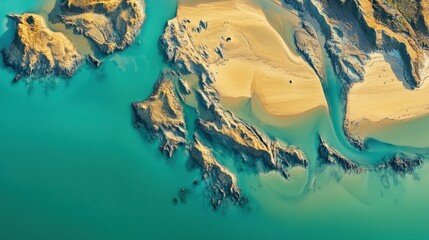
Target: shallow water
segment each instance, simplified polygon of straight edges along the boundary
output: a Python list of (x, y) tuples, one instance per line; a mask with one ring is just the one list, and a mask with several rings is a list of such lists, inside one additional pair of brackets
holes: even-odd
[[(0, 70), (0, 209), (0, 239), (258, 239), (262, 238), (283, 239), (376, 239), (380, 238), (401, 239), (427, 239), (428, 205), (429, 193), (426, 189), (429, 183), (427, 166), (417, 171), (420, 181), (411, 176), (404, 179), (389, 178), (389, 187), (382, 186), (379, 175), (371, 173), (357, 176), (342, 176), (334, 170), (319, 173), (314, 181), (317, 136), (318, 132), (344, 154), (362, 162), (375, 162), (382, 154), (401, 149), (375, 141), (370, 153), (361, 153), (346, 142), (341, 130), (342, 108), (335, 103), (339, 100), (339, 88), (331, 70), (326, 89), (331, 110), (311, 113), (307, 120), (279, 128), (265, 124), (252, 117), (249, 104), (243, 103), (235, 110), (238, 115), (260, 127), (270, 135), (302, 148), (313, 164), (309, 172), (298, 168), (292, 172), (292, 180), (286, 183), (278, 174), (256, 175), (243, 172), (238, 173), (239, 184), (252, 203), (251, 210), (241, 210), (232, 206), (216, 213), (211, 210), (201, 188), (191, 188), (186, 203), (172, 204), (180, 188), (191, 186), (199, 172), (189, 172), (185, 166), (187, 157), (183, 148), (174, 159), (168, 161), (159, 153), (156, 142), (152, 143), (134, 129), (130, 104), (134, 101), (143, 100), (149, 95), (160, 72), (167, 65), (158, 47), (158, 41), (167, 20), (175, 16), (176, 0), (147, 0), (147, 21), (137, 40), (141, 42), (123, 52), (107, 57), (101, 68), (95, 70), (85, 64), (74, 77), (65, 81), (58, 79), (54, 89), (48, 84), (35, 84), (29, 89), (23, 82), (12, 85), (13, 72), (1, 65)], [(39, 12), (44, 1), (8, 0), (0, 3), (0, 16), (10, 13)], [(7, 29), (14, 25), (2, 18), (0, 48), (11, 43), (13, 33)], [(195, 114), (190, 107), (186, 112), (186, 119), (193, 119)], [(223, 161), (231, 166), (232, 157), (224, 156)]]

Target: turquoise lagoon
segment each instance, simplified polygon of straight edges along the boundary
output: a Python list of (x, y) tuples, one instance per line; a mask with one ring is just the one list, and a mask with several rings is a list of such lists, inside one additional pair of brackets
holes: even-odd
[[(167, 20), (174, 17), (178, 0), (147, 0), (147, 21), (135, 45), (125, 51), (108, 57), (100, 69), (94, 70), (85, 64), (74, 77), (65, 81), (56, 78), (55, 84), (38, 83), (27, 86), (23, 83), (11, 84), (14, 73), (0, 64), (0, 239), (235, 239), (427, 239), (429, 219), (429, 167), (425, 166), (417, 171), (417, 176), (394, 179), (390, 177), (387, 185), (378, 174), (370, 173), (354, 176), (343, 176), (334, 170), (319, 171), (315, 165), (317, 141), (319, 133), (344, 154), (362, 163), (376, 163), (385, 155), (398, 151), (411, 151), (426, 153), (425, 147), (429, 147), (429, 135), (426, 130), (429, 122), (427, 117), (387, 128), (374, 135), (368, 152), (359, 152), (348, 143), (341, 129), (343, 107), (340, 103), (340, 89), (332, 68), (328, 67), (329, 76), (325, 89), (331, 112), (316, 111), (294, 121), (284, 119), (283, 126), (272, 126), (253, 117), (247, 100), (231, 107), (239, 116), (256, 125), (271, 136), (302, 148), (311, 161), (310, 170), (297, 169), (292, 171), (292, 180), (287, 182), (276, 174), (256, 175), (243, 172), (238, 173), (239, 184), (250, 199), (250, 209), (243, 210), (232, 206), (217, 212), (212, 211), (201, 188), (190, 188), (186, 201), (175, 206), (171, 203), (181, 187), (190, 187), (198, 172), (189, 172), (185, 166), (187, 159), (185, 151), (181, 150), (169, 161), (158, 150), (156, 142), (150, 142), (134, 128), (130, 103), (148, 97), (161, 71), (167, 64), (158, 46), (158, 41)], [(47, 14), (41, 10), (45, 0), (7, 0), (1, 2), (0, 48), (5, 47), (13, 38), (13, 25), (4, 16), (9, 13), (36, 12)], [(228, 166), (232, 165), (233, 157), (221, 152), (217, 153)], [(188, 108), (187, 119), (194, 119), (195, 113)], [(258, 0), (271, 8), (276, 8), (267, 0)]]

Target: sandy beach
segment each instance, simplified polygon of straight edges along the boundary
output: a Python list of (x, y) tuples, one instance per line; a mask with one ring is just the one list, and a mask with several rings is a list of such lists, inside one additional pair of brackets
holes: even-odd
[[(198, 37), (193, 37), (193, 32), (189, 34), (194, 46), (205, 45), (209, 49), (216, 49), (219, 45), (220, 39), (226, 40), (223, 47), (222, 57), (214, 56), (208, 59), (209, 66), (215, 77), (214, 87), (221, 97), (236, 98), (246, 97), (251, 99), (258, 98), (268, 113), (277, 116), (288, 116), (297, 115), (319, 107), (327, 107), (320, 79), (312, 68), (302, 57), (291, 50), (284, 40), (284, 32), (279, 33), (281, 24), (277, 23), (273, 26), (268, 21), (262, 8), (250, 1), (238, 0), (232, 1), (205, 1), (196, 5), (191, 1), (182, 1), (178, 8), (177, 21), (190, 20), (192, 24), (202, 21), (207, 23), (207, 29), (198, 33)], [(285, 10), (285, 16), (291, 15), (291, 24), (298, 24), (297, 17)]]
[(371, 55), (371, 59), (365, 68), (366, 74), (363, 82), (355, 84), (350, 89), (347, 99), (346, 127), (353, 136), (366, 137), (373, 131), (388, 124), (391, 124), (419, 117), (429, 113), (429, 84), (426, 82), (419, 88), (412, 90), (405, 81), (402, 64), (398, 58), (391, 54), (375, 53)]

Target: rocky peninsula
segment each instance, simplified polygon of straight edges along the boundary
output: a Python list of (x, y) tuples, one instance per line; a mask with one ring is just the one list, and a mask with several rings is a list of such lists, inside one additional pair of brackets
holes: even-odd
[(207, 146), (205, 146), (195, 135), (195, 138), (189, 149), (192, 161), (201, 169), (202, 174), (202, 178), (206, 181), (208, 193), (211, 200), (211, 204), (214, 209), (218, 208), (226, 200), (242, 205), (246, 202), (246, 198), (242, 194), (237, 184), (237, 179), (230, 171), (217, 161)]
[(330, 146), (319, 136), (319, 139), (320, 143), (318, 148), (319, 158), (322, 164), (331, 165), (337, 165), (342, 168), (345, 172), (350, 174), (353, 173), (355, 174), (364, 172), (365, 170), (366, 169), (360, 167), (359, 165), (348, 159), (335, 149)]
[(166, 78), (161, 78), (156, 84), (153, 92), (149, 98), (142, 102), (136, 102), (132, 104), (136, 117), (136, 127), (140, 128), (142, 125), (148, 132), (150, 138), (158, 137), (161, 141), (161, 145), (160, 149), (170, 157), (171, 157), (180, 145), (183, 145), (187, 142), (186, 139), (187, 132), (184, 117), (183, 108), (178, 99), (172, 81)]

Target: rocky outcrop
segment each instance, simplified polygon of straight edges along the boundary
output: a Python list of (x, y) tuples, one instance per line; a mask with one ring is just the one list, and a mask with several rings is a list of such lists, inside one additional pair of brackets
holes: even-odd
[(319, 136), (320, 142), (318, 150), (320, 162), (324, 165), (337, 165), (343, 169), (346, 173), (351, 174), (362, 173), (366, 171), (374, 171), (379, 172), (384, 170), (387, 173), (391, 173), (392, 175), (396, 175), (403, 176), (413, 174), (416, 168), (420, 167), (423, 163), (423, 157), (415, 154), (397, 153), (390, 157), (384, 159), (383, 162), (385, 163), (374, 166), (360, 166), (352, 161), (348, 159), (335, 149), (330, 146)]
[(107, 54), (111, 53), (117, 50), (122, 50), (129, 46), (133, 43), (143, 24), (145, 19), (145, 11), (144, 13), (145, 4), (143, 0), (115, 0), (111, 1), (95, 0), (86, 0), (82, 1), (70, 0), (66, 0), (62, 6), (63, 15), (59, 19), (68, 26), (73, 27), (76, 32), (82, 34), (93, 41), (94, 44), (103, 52)]
[(420, 167), (423, 163), (422, 157), (417, 155), (408, 155), (403, 153), (399, 153), (394, 155), (383, 164), (377, 166), (378, 171), (379, 170), (387, 170), (391, 171), (395, 174), (400, 174), (398, 175), (404, 176), (408, 174), (412, 174), (415, 170), (416, 168)]
[(307, 22), (303, 22), (302, 27), (295, 31), (294, 38), (295, 36), (295, 43), (298, 49), (303, 55), (313, 68), (321, 79), (325, 79), (326, 77), (325, 66), (322, 54), (322, 50), (319, 41), (318, 37), (314, 28)]
[(101, 66), (102, 62), (92, 54), (90, 54), (89, 56), (88, 54), (87, 61), (90, 63), (95, 67), (98, 68)]
[(206, 182), (212, 206), (215, 209), (219, 207), (226, 200), (230, 201), (237, 204), (242, 205), (246, 202), (246, 198), (242, 195), (240, 190), (237, 185), (237, 181), (235, 176), (227, 169), (221, 164), (217, 161), (209, 149), (196, 137), (189, 149), (190, 156), (194, 163), (201, 169), (202, 173), (202, 177)]
[(343, 169), (346, 173), (361, 173), (365, 171), (365, 169), (360, 167), (359, 166), (359, 165), (355, 163), (348, 159), (335, 149), (330, 146), (320, 137), (319, 138), (320, 141), (318, 149), (319, 157), (320, 162), (325, 165), (337, 165)]
[(9, 15), (17, 24), (15, 37), (11, 45), (2, 51), (5, 65), (12, 67), (17, 73), (15, 80), (19, 80), (22, 77), (41, 77), (53, 75), (57, 76), (66, 77), (72, 76), (83, 59), (72, 42), (62, 33), (58, 32), (54, 32), (48, 28), (44, 20), (41, 16), (34, 14), (23, 14), (21, 15)]
[(372, 47), (366, 36), (366, 34), (355, 17), (353, 5), (352, 1), (348, 1), (334, 0), (329, 2), (317, 0), (283, 0), (298, 9), (302, 18), (306, 19), (315, 18), (319, 24), (323, 33), (326, 38), (326, 42), (325, 46), (334, 66), (336, 73), (348, 84), (354, 83), (362, 80), (364, 75), (364, 66), (368, 58), (366, 53), (371, 51)]
[(164, 33), (161, 38), (161, 44), (169, 60), (177, 70), (184, 74), (195, 73), (199, 75), (205, 75), (209, 81), (213, 81), (214, 78), (212, 73), (208, 70), (210, 64), (221, 60), (222, 44), (217, 49), (210, 49), (204, 45), (194, 46), (192, 41), (189, 36), (188, 30), (193, 33), (197, 33), (207, 29), (208, 26), (204, 24), (199, 24), (197, 28), (187, 29), (191, 27), (190, 20), (185, 19), (180, 22), (176, 19), (169, 20), (165, 29)]
[(184, 80), (180, 78), (179, 77), (178, 82), (180, 87), (182, 91), (186, 94), (191, 94), (191, 89), (187, 81)]
[(178, 147), (178, 146), (186, 144), (186, 134), (187, 136), (186, 124), (184, 118), (183, 108), (178, 99), (172, 81), (166, 78), (163, 78), (156, 83), (153, 92), (149, 98), (142, 102), (137, 102), (133, 103), (133, 106), (136, 117), (136, 127), (144, 126), (149, 133), (150, 136), (157, 136), (161, 141), (161, 150), (171, 157)]
[(337, 74), (349, 84), (362, 80), (365, 73), (364, 67), (369, 59), (368, 55), (375, 51), (387, 51), (398, 50), (404, 63), (405, 75), (411, 87), (419, 87), (424, 80), (428, 78), (425, 53), (428, 44), (427, 19), (424, 14), (428, 12), (428, 4), (423, 1), (412, 1), (352, 0), (345, 1), (339, 0), (326, 1), (322, 0), (282, 0), (300, 11), (301, 16), (305, 18), (313, 17), (317, 19), (327, 40), (326, 48), (333, 62)]

